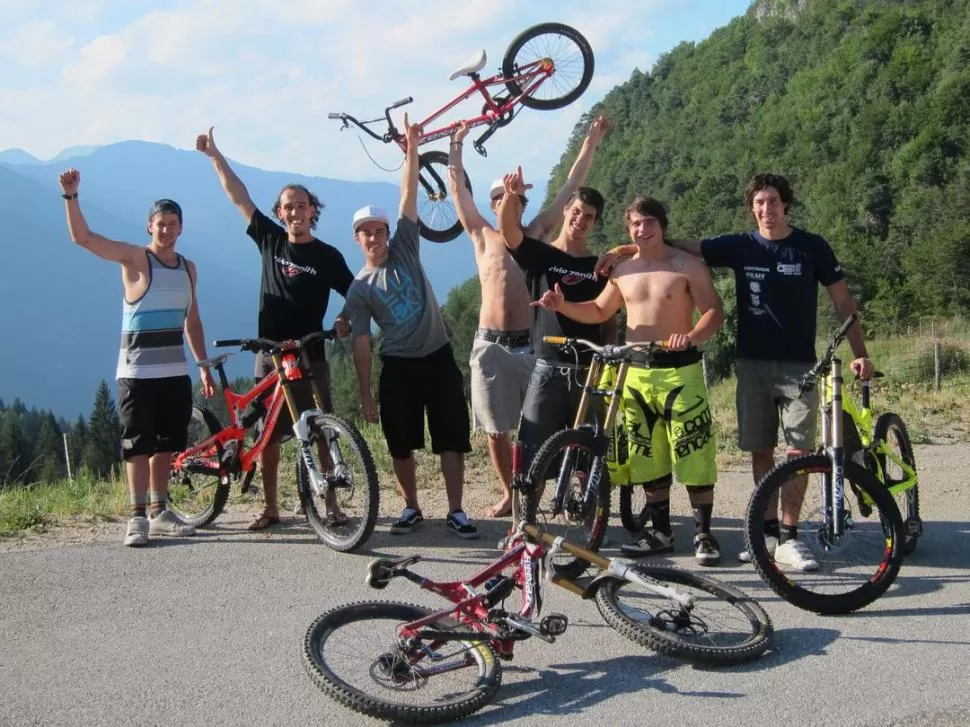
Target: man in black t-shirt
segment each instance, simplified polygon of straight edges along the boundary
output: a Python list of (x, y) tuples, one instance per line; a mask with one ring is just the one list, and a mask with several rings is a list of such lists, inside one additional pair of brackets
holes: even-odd
[[(596, 276), (594, 270), (597, 258), (586, 247), (586, 236), (602, 215), (604, 201), (599, 192), (590, 187), (579, 187), (564, 208), (562, 227), (557, 237), (549, 244), (526, 236), (521, 225), (522, 205), (520, 196), (527, 190), (520, 167), (516, 173), (505, 176), (506, 192), (497, 207), (498, 227), (512, 256), (525, 272), (527, 285), (533, 301), (539, 300), (545, 292), (560, 286), (567, 301), (579, 302), (596, 298), (608, 281)], [(527, 470), (537, 450), (552, 434), (571, 425), (578, 405), (586, 366), (592, 357), (589, 351), (581, 352), (578, 360), (563, 353), (558, 347), (544, 342), (544, 336), (562, 336), (583, 338), (599, 344), (615, 340), (616, 324), (613, 318), (605, 324), (584, 324), (533, 304), (531, 335), (536, 361), (523, 406), (518, 435), (524, 449), (523, 472)]]
[[(709, 266), (734, 269), (737, 309), (737, 407), (739, 448), (752, 453), (752, 473), (755, 484), (773, 467), (779, 423), (785, 435), (788, 458), (803, 455), (815, 448), (817, 397), (815, 390), (801, 396), (798, 383), (816, 361), (815, 346), (818, 284), (825, 286), (840, 321), (857, 311), (842, 269), (825, 238), (791, 226), (786, 218), (793, 196), (788, 180), (779, 175), (764, 173), (755, 175), (746, 186), (745, 201), (757, 224), (758, 230), (706, 239), (670, 241), (676, 246), (702, 256)], [(769, 551), (777, 562), (803, 572), (819, 568), (807, 544), (799, 539), (797, 527), (804, 493), (794, 488), (790, 497), (782, 497), (780, 521), (776, 512), (765, 517), (765, 533)], [(875, 371), (866, 351), (860, 323), (851, 327), (847, 335), (854, 357), (849, 367), (861, 379), (869, 379)], [(609, 267), (617, 257), (636, 252), (627, 245), (612, 249), (596, 267), (600, 273)], [(738, 555), (743, 562), (751, 559), (746, 550)]]
[[(258, 336), (278, 341), (297, 339), (321, 329), (332, 289), (345, 296), (354, 277), (340, 252), (334, 247), (316, 239), (312, 234), (323, 208), (318, 198), (302, 185), (292, 183), (282, 189), (273, 208), (274, 215), (282, 226), (257, 209), (245, 187), (216, 146), (211, 129), (197, 137), (196, 148), (210, 157), (225, 193), (248, 222), (247, 235), (253, 239), (261, 255), (262, 267), (258, 321)], [(280, 441), (292, 433), (292, 423), (288, 408), (284, 406), (277, 421), (271, 440), (263, 450), (260, 460), (265, 502), (264, 509), (248, 527), (252, 530), (261, 530), (279, 522), (277, 490)], [(308, 351), (312, 369), (327, 410), (332, 409), (329, 372), (325, 356), (325, 347), (321, 345)], [(271, 357), (262, 353), (257, 355), (255, 375), (258, 381), (274, 369)], [(300, 409), (314, 406), (308, 387), (293, 387)], [(338, 524), (345, 519), (333, 501), (326, 503), (328, 521)], [(338, 316), (336, 324), (339, 333), (345, 337), (349, 330), (346, 321)], [(321, 462), (329, 461), (327, 452), (320, 451)]]

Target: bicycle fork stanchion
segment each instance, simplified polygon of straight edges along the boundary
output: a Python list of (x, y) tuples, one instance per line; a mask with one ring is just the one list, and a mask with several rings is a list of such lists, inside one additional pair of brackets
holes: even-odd
[(833, 519), (828, 525), (829, 533), (834, 540), (843, 536), (845, 523), (844, 486), (845, 482), (844, 465), (844, 441), (842, 407), (842, 377), (841, 360), (834, 356), (831, 367), (831, 422), (830, 441), (827, 447), (832, 466), (828, 476), (824, 494), (825, 514)]

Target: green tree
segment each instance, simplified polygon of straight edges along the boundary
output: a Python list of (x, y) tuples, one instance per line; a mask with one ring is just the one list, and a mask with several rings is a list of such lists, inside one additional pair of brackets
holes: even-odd
[(52, 413), (49, 412), (41, 416), (33, 449), (33, 470), (36, 474), (36, 479), (42, 482), (54, 482), (62, 480), (66, 477), (66, 471), (64, 463), (63, 442), (60, 430)]
[(11, 407), (0, 416), (0, 487), (23, 483), (24, 475), (29, 466), (27, 443), (22, 429), (21, 416), (15, 408)]
[(83, 464), (96, 478), (108, 478), (120, 461), (121, 427), (114, 401), (106, 380), (102, 380), (97, 389), (94, 405), (88, 424), (88, 429), (83, 452)]

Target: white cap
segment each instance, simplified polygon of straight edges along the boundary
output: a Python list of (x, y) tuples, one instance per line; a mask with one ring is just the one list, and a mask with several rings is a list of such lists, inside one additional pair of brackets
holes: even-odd
[(376, 206), (368, 205), (356, 211), (353, 217), (352, 227), (355, 233), (362, 224), (373, 221), (377, 221), (382, 222), (389, 227), (389, 219), (387, 213), (382, 209)]
[(504, 180), (500, 178), (493, 181), (489, 189), (489, 198), (493, 201), (497, 198), (503, 195), (505, 191)]

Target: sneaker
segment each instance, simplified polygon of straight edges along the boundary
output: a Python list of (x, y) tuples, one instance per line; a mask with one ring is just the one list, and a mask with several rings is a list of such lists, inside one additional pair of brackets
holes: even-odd
[(391, 525), (390, 530), (391, 534), (407, 534), (411, 532), (423, 523), (424, 519), (420, 510), (405, 507), (403, 510), (400, 519)]
[(819, 563), (815, 560), (809, 547), (802, 541), (797, 539), (787, 541), (778, 545), (774, 553), (774, 558), (775, 562), (803, 572), (812, 571), (819, 569)]
[(702, 566), (712, 566), (717, 565), (720, 561), (720, 551), (718, 542), (712, 534), (708, 533), (699, 533), (694, 538), (694, 547), (695, 559), (698, 564)]
[(129, 519), (123, 545), (131, 547), (138, 547), (147, 545), (149, 541), (149, 522), (146, 517), (138, 516)]
[[(766, 535), (765, 540), (768, 553), (770, 557), (774, 557), (775, 551), (778, 545), (778, 538), (774, 536)], [(751, 553), (745, 549), (740, 552), (737, 557), (738, 561), (745, 563), (750, 563), (752, 559)]]
[(162, 535), (176, 537), (184, 537), (196, 535), (195, 527), (185, 523), (181, 520), (171, 511), (167, 509), (157, 515), (149, 518), (149, 531), (150, 535)]
[(446, 517), (446, 527), (456, 534), (459, 537), (465, 539), (474, 539), (478, 537), (478, 530), (471, 522), (466, 513), (462, 510), (455, 510)]
[(625, 554), (638, 557), (673, 552), (673, 535), (664, 533), (655, 529), (651, 528), (643, 531), (638, 539), (620, 546), (620, 550)]

